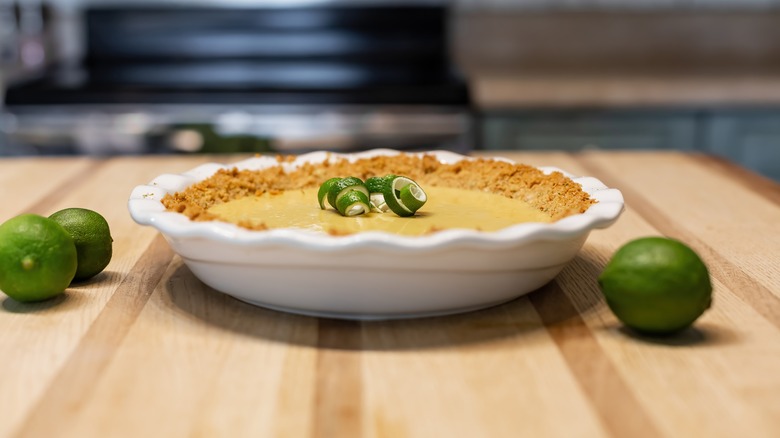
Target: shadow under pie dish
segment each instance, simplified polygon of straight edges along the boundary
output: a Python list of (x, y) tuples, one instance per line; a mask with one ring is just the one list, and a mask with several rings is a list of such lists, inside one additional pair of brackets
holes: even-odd
[[(503, 159), (474, 158), (444, 151), (408, 153), (382, 149), (350, 154), (318, 152), (292, 157), (257, 157), (230, 164), (207, 163), (182, 174), (164, 174), (132, 191), (128, 205), (133, 220), (157, 229), (198, 279), (215, 289), (252, 304), (305, 315), (362, 320), (419, 317), (463, 312), (499, 304), (529, 293), (550, 281), (574, 258), (593, 229), (609, 227), (624, 209), (623, 194), (591, 177), (576, 177), (554, 167), (537, 168)], [(338, 218), (334, 225), (322, 226), (317, 218), (335, 218), (340, 215), (330, 208), (321, 210), (316, 196), (309, 196), (330, 177), (356, 176), (363, 179), (388, 174), (404, 175), (414, 179), (429, 193), (430, 203), (410, 218), (393, 218), (391, 213), (372, 213), (364, 218)], [(444, 217), (450, 202), (436, 204), (433, 197), (457, 195), (461, 191), (476, 192), (468, 196), (498, 196), (541, 213), (544, 218), (485, 230), (479, 226), (432, 222), (409, 235), (394, 231), (341, 228), (339, 224), (378, 221), (407, 224)], [(264, 198), (291, 196), (301, 194), (300, 203), (312, 226), (271, 226), (256, 211), (246, 216), (219, 216), (219, 207), (242, 203), (262, 204)], [(459, 206), (450, 215), (469, 217), (486, 209), (479, 205)]]

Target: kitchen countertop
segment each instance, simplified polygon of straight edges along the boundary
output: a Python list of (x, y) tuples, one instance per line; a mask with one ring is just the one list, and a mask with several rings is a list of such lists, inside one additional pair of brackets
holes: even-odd
[[(613, 227), (593, 232), (578, 257), (551, 283), (527, 296), (493, 308), (455, 316), (384, 322), (351, 322), (290, 315), (248, 305), (210, 289), (197, 280), (154, 229), (134, 224), (125, 206), (131, 189), (162, 173), (184, 171), (206, 161), (233, 162), (237, 157), (18, 158), (0, 160), (0, 184), (4, 188), (0, 222), (25, 211), (47, 215), (62, 208), (79, 206), (97, 210), (109, 220), (114, 238), (114, 258), (104, 273), (50, 301), (31, 305), (0, 297), (0, 436), (28, 437), (179, 436), (469, 436), (593, 436), (777, 436), (780, 432), (780, 285), (777, 256), (780, 245), (780, 186), (729, 163), (709, 156), (675, 153), (590, 151), (581, 153), (499, 153), (530, 164), (559, 166), (576, 174), (592, 175), (623, 191), (628, 208)], [(714, 305), (691, 329), (670, 338), (646, 338), (626, 331), (605, 307), (595, 280), (613, 251), (632, 238), (648, 235), (664, 235), (684, 240), (701, 255), (710, 268), (714, 287)]]
[(484, 111), (521, 109), (626, 108), (636, 109), (657, 107), (668, 108), (701, 108), (724, 107), (733, 108), (746, 107), (750, 108), (773, 107), (780, 105), (780, 74), (734, 74), (730, 75), (694, 74), (651, 74), (647, 75), (631, 74), (624, 75), (604, 74), (518, 74), (485, 72), (473, 75), (469, 82), (476, 107)]

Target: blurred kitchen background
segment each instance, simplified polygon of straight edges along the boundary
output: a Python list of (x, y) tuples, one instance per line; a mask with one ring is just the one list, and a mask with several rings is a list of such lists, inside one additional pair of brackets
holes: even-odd
[(169, 0), (147, 1), (91, 0), (0, 0), (0, 155), (99, 155), (224, 152), (301, 152), (317, 149), (348, 151), (377, 147), (413, 150), (446, 149), (462, 152), (479, 149), (545, 150), (620, 149), (656, 149), (701, 151), (722, 156), (780, 181), (780, 0), (264, 0)]

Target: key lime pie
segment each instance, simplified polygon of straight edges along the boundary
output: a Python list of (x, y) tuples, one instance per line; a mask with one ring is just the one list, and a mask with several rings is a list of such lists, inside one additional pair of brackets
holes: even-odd
[(364, 320), (408, 318), (465, 312), (502, 303), (537, 289), (555, 277), (578, 253), (592, 230), (611, 226), (623, 211), (623, 194), (592, 177), (577, 177), (555, 167), (537, 168), (504, 160), (469, 157), (446, 151), (412, 153), (383, 149), (347, 154), (318, 151), (291, 157), (259, 156), (229, 164), (206, 163), (182, 173), (165, 173), (133, 189), (127, 206), (135, 222), (157, 229), (193, 275), (216, 290), (263, 307), (314, 316)]
[[(168, 210), (181, 213), (195, 221), (226, 221), (251, 230), (289, 228), (302, 229), (337, 235), (346, 235), (369, 231), (379, 231), (408, 236), (419, 236), (450, 229), (467, 229), (483, 231), (495, 231), (524, 222), (550, 223), (585, 211), (595, 202), (578, 184), (558, 171), (547, 174), (532, 166), (492, 159), (467, 159), (447, 164), (428, 154), (404, 154), (389, 156), (375, 156), (353, 160), (341, 159), (303, 164), (288, 170), (283, 164), (293, 161), (295, 157), (277, 157), (278, 165), (258, 170), (221, 169), (211, 176), (178, 192), (166, 195), (161, 201)], [(386, 182), (385, 191), (368, 187)]]

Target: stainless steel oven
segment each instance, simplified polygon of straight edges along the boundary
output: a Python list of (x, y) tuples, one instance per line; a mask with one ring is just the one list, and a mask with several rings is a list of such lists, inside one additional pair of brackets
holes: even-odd
[(381, 2), (319, 3), (290, 7), (276, 1), (273, 6), (257, 7), (217, 6), (133, 6), (87, 7), (83, 12), (84, 56), (52, 65), (40, 75), (11, 84), (6, 91), (1, 126), (6, 142), (3, 153), (58, 154), (123, 154), (185, 152), (301, 152), (314, 149), (351, 150), (373, 148), (469, 150), (472, 143), (473, 126), (468, 87), (453, 64), (449, 41), (449, 8), (447, 2), (385, 3)]

